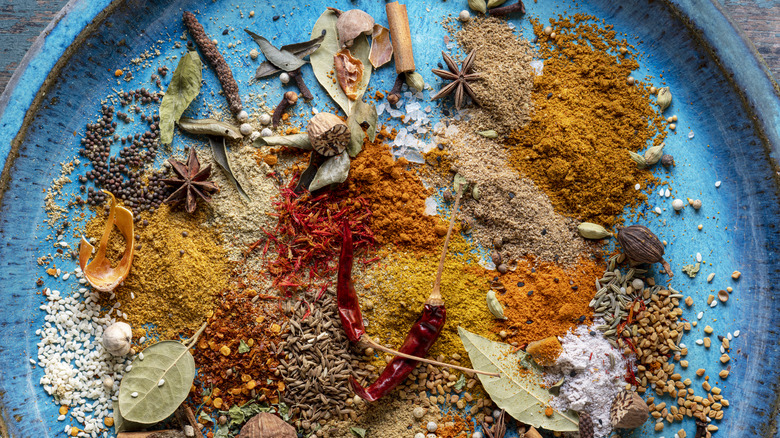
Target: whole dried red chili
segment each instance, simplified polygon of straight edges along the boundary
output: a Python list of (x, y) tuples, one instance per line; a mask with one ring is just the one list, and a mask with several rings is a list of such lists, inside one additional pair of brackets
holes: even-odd
[(423, 358), (439, 336), (446, 319), (446, 311), (439, 287), (448, 245), (460, 199), (461, 191), (459, 191), (453, 209), (448, 230), (433, 289), (424, 306), (422, 314), (412, 327), (399, 351), (389, 349), (378, 344), (365, 335), (365, 329), (356, 293), (351, 278), (353, 255), (352, 238), (348, 223), (343, 226), (343, 241), (338, 270), (337, 299), (340, 317), (347, 336), (352, 342), (365, 341), (375, 348), (395, 355), (383, 371), (379, 378), (369, 388), (363, 388), (351, 375), (350, 382), (356, 394), (367, 401), (375, 401), (390, 392), (394, 387), (403, 382), (419, 362), (423, 362), (473, 372), (497, 376), (497, 374), (482, 372), (426, 359)]

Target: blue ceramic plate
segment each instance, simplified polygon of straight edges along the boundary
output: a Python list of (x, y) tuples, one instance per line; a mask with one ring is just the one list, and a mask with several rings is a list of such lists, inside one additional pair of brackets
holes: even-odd
[[(780, 114), (777, 88), (750, 44), (732, 26), (712, 0), (628, 1), (595, 0), (586, 2), (527, 2), (528, 13), (543, 20), (561, 13), (585, 12), (604, 19), (618, 31), (627, 33), (644, 56), (638, 77), (662, 75), (675, 97), (669, 113), (679, 115), (678, 131), (667, 139), (667, 149), (678, 161), (671, 182), (673, 197), (651, 196), (650, 204), (667, 209), (660, 217), (648, 214), (646, 224), (668, 241), (667, 258), (677, 272), (699, 252), (707, 262), (694, 280), (678, 273), (671, 285), (696, 298), (696, 310), (686, 311), (685, 318), (694, 320), (707, 295), (730, 284), (736, 289), (728, 304), (706, 309), (698, 331), (686, 335), (682, 341), (692, 346), (685, 378), (700, 366), (712, 371), (718, 369), (718, 351), (692, 347), (705, 322), (719, 333), (742, 332), (732, 345), (731, 377), (719, 384), (732, 403), (716, 437), (774, 436), (778, 398), (778, 314), (780, 308), (776, 285), (780, 280), (776, 258), (780, 209), (775, 161), (780, 143)], [(44, 191), (60, 173), (59, 163), (76, 155), (85, 124), (96, 120), (102, 100), (113, 90), (150, 86), (149, 77), (160, 65), (174, 69), (182, 48), (173, 48), (183, 31), (182, 10), (196, 10), (208, 34), (215, 38), (235, 73), (242, 96), (260, 89), (248, 81), (257, 64), (246, 56), (255, 45), (241, 29), (248, 27), (281, 44), (302, 41), (325, 6), (364, 9), (386, 25), (383, 2), (311, 0), (305, 3), (260, 1), (249, 3), (182, 1), (72, 1), (35, 44), (0, 100), (0, 159), (4, 161), (2, 203), (0, 210), (0, 277), (4, 309), (0, 312), (0, 410), (7, 432), (10, 437), (62, 436), (65, 422), (57, 422), (57, 407), (37, 383), (44, 371), (29, 362), (37, 356), (35, 331), (43, 322), (36, 279), (46, 276), (35, 260), (53, 249), (43, 238), (52, 232), (44, 226)], [(463, 0), (408, 1), (418, 71), (432, 84), (438, 83), (430, 73), (445, 46), (440, 19), (466, 7)], [(188, 115), (205, 115), (205, 104), (224, 105), (213, 70), (205, 69), (203, 90)], [(702, 198), (705, 206), (698, 212), (688, 209), (678, 216), (670, 211), (672, 198)], [(390, 89), (393, 68), (383, 68), (371, 80), (376, 89)], [(322, 110), (329, 101), (315, 83), (309, 65), (303, 69), (311, 88), (316, 90), (315, 105)], [(264, 90), (271, 105), (279, 101), (284, 90), (275, 79)], [(654, 433), (649, 422), (636, 436), (673, 436), (674, 430)], [(112, 75), (117, 68), (133, 71), (134, 79), (127, 84)], [(516, 18), (511, 21), (530, 36), (528, 20)], [(160, 50), (145, 63), (133, 64), (131, 59)], [(734, 269), (744, 273), (736, 284), (729, 278)], [(683, 426), (692, 437), (694, 427), (689, 420)], [(65, 185), (65, 192), (75, 192), (76, 183)], [(49, 280), (45, 285), (56, 288), (65, 286)], [(240, 41), (236, 49), (227, 49), (228, 44)], [(713, 283), (705, 280), (713, 272)]]

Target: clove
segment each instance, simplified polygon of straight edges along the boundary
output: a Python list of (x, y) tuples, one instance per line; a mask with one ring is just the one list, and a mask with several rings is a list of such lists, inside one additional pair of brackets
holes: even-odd
[(275, 130), (281, 120), (283, 113), (290, 107), (295, 105), (297, 101), (298, 97), (297, 92), (289, 91), (284, 93), (282, 101), (278, 105), (275, 109), (272, 116), (272, 123)]
[(312, 94), (306, 85), (304, 81), (302, 72), (300, 68), (289, 72), (288, 73), (289, 77), (294, 80), (303, 98), (308, 101), (312, 100), (314, 98)]
[(401, 73), (397, 75), (394, 85), (392, 89), (387, 95), (387, 100), (391, 105), (395, 105), (400, 99), (401, 88), (405, 81), (405, 73)]
[(518, 0), (517, 2), (506, 6), (499, 7), (493, 8), (488, 10), (488, 13), (493, 16), (503, 16), (508, 15), (515, 12), (519, 12), (521, 14), (525, 14), (525, 7), (522, 0)]

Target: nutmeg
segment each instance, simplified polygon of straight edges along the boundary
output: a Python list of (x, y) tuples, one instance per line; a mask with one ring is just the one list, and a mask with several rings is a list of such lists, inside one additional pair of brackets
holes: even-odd
[(237, 438), (297, 438), (297, 434), (295, 428), (274, 414), (263, 412), (251, 418), (242, 428)]
[(618, 230), (617, 238), (623, 250), (627, 257), (635, 262), (642, 263), (655, 263), (660, 262), (669, 276), (673, 276), (672, 270), (669, 264), (663, 258), (665, 250), (663, 245), (656, 235), (647, 227), (640, 225), (632, 225)]
[(345, 122), (335, 115), (324, 112), (320, 112), (311, 119), (307, 127), (307, 133), (315, 151), (324, 156), (334, 156), (343, 152), (346, 148), (350, 140), (350, 132), (348, 127)]

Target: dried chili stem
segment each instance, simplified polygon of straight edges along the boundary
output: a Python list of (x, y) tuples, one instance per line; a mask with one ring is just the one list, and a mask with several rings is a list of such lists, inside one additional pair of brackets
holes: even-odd
[(449, 225), (437, 271), (435, 282), (433, 286), (433, 290), (425, 304), (438, 305), (443, 305), (443, 299), (440, 292), (440, 285), (445, 261), (449, 242), (457, 214), (464, 184), (460, 184), (456, 196), (455, 203), (452, 210)]
[(472, 369), (456, 365), (433, 360), (411, 355), (397, 351), (377, 343), (368, 336), (364, 335), (361, 340), (363, 340), (377, 350), (406, 359), (409, 359), (428, 364), (441, 367), (447, 367), (461, 371), (495, 377), (501, 377), (500, 373), (496, 373)]

